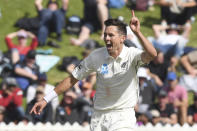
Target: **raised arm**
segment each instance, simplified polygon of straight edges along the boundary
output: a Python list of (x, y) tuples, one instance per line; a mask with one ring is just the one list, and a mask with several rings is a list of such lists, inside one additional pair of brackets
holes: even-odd
[(183, 31), (182, 36), (187, 39), (189, 39), (189, 36), (192, 29), (192, 27), (190, 23), (186, 23), (182, 28), (183, 28)]
[(29, 38), (34, 39), (32, 38), (36, 38), (36, 36), (32, 33), (30, 31), (26, 31), (27, 34)]
[(158, 24), (154, 24), (152, 27), (153, 31), (154, 31), (154, 35), (156, 38), (157, 39), (158, 39), (161, 33), (161, 31), (165, 31), (168, 27), (169, 26), (163, 26)]
[(17, 32), (13, 32), (8, 34), (6, 37), (12, 39), (18, 35), (18, 30)]
[(69, 9), (68, 8), (69, 0), (62, 0), (62, 8), (65, 10)]
[(42, 4), (42, 0), (35, 0), (35, 3), (34, 3), (38, 11), (42, 10), (43, 8)]
[(73, 77), (74, 76), (70, 76), (66, 78), (57, 85), (53, 91), (45, 96), (41, 101), (36, 103), (31, 110), (30, 113), (35, 113), (33, 114), (39, 115), (47, 104), (49, 102), (54, 98), (58, 96), (60, 94), (64, 92), (75, 85), (75, 84), (78, 80)]
[(140, 30), (140, 23), (138, 19), (135, 15), (134, 11), (132, 9), (132, 17), (130, 23), (130, 27), (131, 29), (135, 34), (141, 42), (142, 45), (145, 51), (142, 53), (141, 58), (144, 63), (148, 63), (152, 60), (157, 56), (157, 54), (156, 50), (153, 46), (142, 33)]

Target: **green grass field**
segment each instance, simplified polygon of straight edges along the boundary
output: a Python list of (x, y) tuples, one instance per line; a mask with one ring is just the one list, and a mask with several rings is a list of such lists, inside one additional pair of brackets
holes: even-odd
[[(33, 17), (37, 15), (36, 8), (35, 10), (34, 4), (34, 0), (0, 0), (0, 7), (2, 15), (0, 19), (0, 50), (4, 50), (3, 51), (7, 50), (4, 39), (6, 35), (7, 34), (14, 31), (18, 30), (18, 29), (14, 27), (15, 22), (26, 14), (29, 14), (30, 17)], [(148, 11), (144, 12), (136, 11), (136, 16), (140, 19), (141, 23), (141, 29), (145, 36), (149, 36), (153, 35), (152, 28), (152, 24), (159, 23), (160, 23), (160, 8), (156, 6), (154, 11)], [(84, 49), (80, 47), (75, 47), (70, 44), (69, 40), (71, 36), (64, 33), (63, 36), (63, 41), (58, 43), (61, 47), (61, 49), (57, 49), (53, 48), (53, 55), (56, 55), (61, 57), (66, 56), (70, 56), (74, 55), (78, 57), (78, 58), (82, 58), (81, 53)], [(67, 14), (67, 18), (68, 17), (75, 14), (76, 15), (83, 16), (83, 5), (82, 0), (70, 0), (69, 7)], [(62, 62), (60, 61), (56, 67), (52, 68), (53, 69), (46, 73), (48, 74), (49, 83), (54, 84), (58, 82), (68, 75), (66, 74), (68, 73), (57, 70), (57, 66)], [(121, 9), (110, 9), (111, 15), (114, 19), (115, 18), (119, 16), (123, 16), (125, 18), (125, 22), (129, 22), (131, 15), (130, 10), (125, 7)], [(192, 46), (196, 46), (197, 44), (197, 33), (196, 28), (197, 30), (197, 22), (195, 22), (192, 26), (193, 28), (191, 33), (190, 40), (188, 45)], [(102, 44), (104, 44), (102, 40), (100, 40), (100, 32), (91, 35), (91, 39), (92, 38), (98, 41)], [(45, 46), (44, 49), (48, 49), (52, 47)], [(46, 5), (47, 0), (44, 0), (44, 4)], [(17, 40), (14, 41), (17, 43)]]

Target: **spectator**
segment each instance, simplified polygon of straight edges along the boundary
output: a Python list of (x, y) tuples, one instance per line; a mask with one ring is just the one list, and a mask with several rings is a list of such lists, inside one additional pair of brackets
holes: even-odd
[(167, 90), (169, 103), (173, 104), (176, 112), (178, 113), (180, 125), (181, 123), (182, 125), (187, 122), (187, 115), (188, 101), (188, 97), (187, 92), (184, 88), (179, 85), (178, 86), (178, 82), (175, 72), (169, 72), (167, 76), (168, 83), (168, 87), (165, 89)]
[(184, 2), (186, 1), (181, 1), (181, 3), (179, 5), (183, 8), (187, 8), (191, 7), (192, 9), (192, 13), (193, 15), (197, 13), (197, 8), (196, 10), (197, 5), (197, 1), (195, 0), (190, 0), (188, 1)]
[(83, 93), (82, 100), (84, 100), (80, 102), (84, 103), (83, 110), (88, 115), (87, 119), (88, 117), (87, 121), (88, 119), (88, 123), (90, 123), (90, 121), (93, 111), (93, 101), (94, 93), (96, 92), (94, 92), (92, 84), (89, 82), (83, 82), (82, 89), (82, 95)]
[(137, 114), (136, 112), (137, 124), (138, 126), (145, 125), (149, 123), (151, 121), (152, 117), (149, 111), (142, 110), (138, 110)]
[(195, 1), (193, 0), (178, 0), (180, 1), (172, 0), (158, 0), (160, 1), (155, 1), (155, 4), (157, 4), (161, 6), (161, 14), (162, 22), (166, 21), (165, 22), (165, 23), (170, 24), (175, 23), (181, 25), (185, 24), (186, 22), (190, 22), (190, 18), (192, 15), (192, 8), (189, 6), (184, 6), (188, 4), (185, 3), (190, 3), (191, 1)]
[(29, 113), (34, 104), (39, 101), (44, 97), (44, 87), (40, 86), (38, 88), (37, 86), (35, 98), (27, 105), (26, 113), (26, 117), (31, 121), (34, 123), (41, 122), (43, 123), (50, 122), (52, 123), (53, 122), (52, 119), (53, 114), (52, 111), (52, 107), (51, 103), (46, 106), (46, 107), (40, 115), (30, 114)]
[(155, 99), (155, 91), (154, 87), (149, 79), (150, 79), (150, 78), (147, 73), (147, 69), (142, 67), (141, 66), (138, 70), (137, 75), (139, 78), (139, 85), (140, 93), (138, 106), (138, 110), (143, 110), (145, 112), (148, 110), (149, 106), (150, 105), (154, 103)]
[(181, 57), (180, 61), (182, 66), (183, 66), (185, 70), (183, 71), (186, 71), (186, 75), (185, 73), (182, 77), (181, 75), (180, 81), (180, 85), (184, 86), (187, 91), (192, 91), (197, 92), (196, 83), (197, 85), (197, 61), (196, 57), (197, 53), (197, 50), (193, 50), (195, 51), (192, 51), (185, 55)]
[[(154, 25), (153, 24), (153, 28), (154, 34), (156, 39), (152, 41), (154, 46), (158, 49), (165, 53), (166, 54), (169, 49), (176, 45), (177, 46), (173, 55), (180, 57), (183, 53), (183, 48), (186, 44), (188, 42), (191, 29), (191, 25), (189, 24), (183, 25), (185, 26), (180, 26), (173, 24), (169, 25), (171, 26)], [(166, 34), (167, 35), (165, 35), (160, 32), (164, 32), (165, 30)], [(179, 32), (181, 31), (183, 31), (181, 35)]]
[[(155, 25), (153, 25), (153, 29), (155, 36), (155, 40), (151, 40), (149, 39), (152, 43), (156, 49), (158, 49), (163, 52), (165, 56), (169, 59), (171, 58), (171, 65), (173, 72), (175, 69), (175, 67), (177, 63), (179, 58), (183, 53), (184, 46), (185, 46), (189, 39), (189, 35), (191, 30), (191, 25), (189, 24), (183, 25), (185, 26), (179, 26), (173, 24), (169, 26)], [(162, 33), (160, 33), (164, 31), (166, 31), (167, 34), (165, 35)], [(179, 33), (182, 28), (183, 32), (182, 34), (179, 34)]]
[[(29, 104), (35, 97), (36, 93), (36, 89), (40, 86), (42, 86), (44, 89), (44, 94), (47, 94), (48, 93), (55, 88), (54, 86), (47, 83), (47, 77), (46, 73), (40, 73), (38, 76), (38, 78), (37, 83), (29, 86), (27, 90), (27, 95), (26, 100), (27, 98), (27, 104)], [(56, 109), (59, 103), (59, 102), (58, 98), (56, 98), (52, 100), (51, 103), (53, 111), (54, 116), (55, 118), (55, 115)]]
[(190, 105), (188, 109), (188, 115), (187, 120), (188, 124), (192, 125), (196, 123), (197, 123), (197, 94), (195, 94), (194, 97), (194, 104)]
[(168, 103), (168, 95), (166, 91), (164, 90), (160, 90), (159, 94), (158, 95), (158, 103), (154, 104), (150, 107), (151, 113), (152, 114), (154, 114), (153, 110), (154, 110), (158, 111), (159, 115), (155, 115), (152, 119), (152, 123), (155, 125), (160, 122), (160, 123), (165, 124), (176, 124), (177, 122), (177, 114), (175, 112), (173, 105)]
[(135, 109), (137, 117), (137, 122), (140, 126), (140, 124), (146, 125), (151, 119), (151, 116), (149, 112), (148, 111), (149, 105), (153, 104), (155, 97), (155, 92), (154, 85), (153, 87), (151, 80), (150, 82), (150, 78), (147, 73), (147, 69), (143, 67), (140, 67), (138, 70), (137, 75), (139, 78), (139, 88), (140, 90), (139, 101), (137, 105), (136, 107), (135, 105)]
[(160, 114), (158, 110), (153, 109), (149, 111), (149, 112), (151, 116), (151, 120), (150, 120), (153, 125), (156, 125), (160, 120)]
[(153, 78), (157, 86), (157, 89), (159, 89), (163, 86), (166, 79), (167, 74), (169, 65), (169, 63), (167, 59), (165, 59), (164, 54), (164, 53), (159, 50), (157, 50), (157, 54), (159, 54), (153, 59), (155, 60), (151, 61), (149, 65), (148, 66), (148, 67), (150, 71), (148, 73), (151, 77), (152, 78)]
[(197, 54), (197, 50), (195, 50), (181, 57), (180, 61), (187, 73), (191, 75), (192, 76), (196, 76), (197, 74), (197, 57), (196, 59)]
[(15, 77), (18, 83), (20, 88), (25, 92), (26, 92), (27, 87), (37, 80), (38, 78), (39, 68), (37, 64), (35, 62), (36, 52), (34, 50), (30, 50), (32, 51), (29, 51), (24, 61), (22, 62), (17, 63), (14, 70), (15, 74)]
[(65, 15), (68, 8), (68, 6), (69, 0), (62, 0), (62, 8), (60, 8), (58, 9), (59, 6), (57, 1), (55, 0), (49, 0), (47, 6), (47, 8), (43, 8), (42, 4), (42, 0), (35, 0), (35, 5), (37, 9), (40, 19), (40, 26), (38, 32), (38, 36), (39, 46), (44, 46), (46, 43), (47, 38), (50, 32), (55, 32), (57, 35), (57, 40), (60, 41), (62, 40), (62, 36), (61, 38), (62, 32), (62, 28), (64, 27), (65, 21)]
[(96, 0), (97, 2), (97, 11), (98, 15), (101, 25), (102, 32), (101, 33), (101, 37), (103, 40), (104, 36), (104, 32), (105, 26), (104, 21), (108, 19), (109, 15), (108, 17), (109, 14), (108, 11), (109, 13), (107, 5), (108, 4), (108, 0)]
[[(6, 43), (9, 50), (11, 50), (11, 59), (13, 64), (17, 63), (19, 60), (22, 61), (23, 61), (27, 53), (31, 50), (37, 49), (36, 48), (38, 44), (38, 42), (36, 36), (30, 32), (26, 31), (22, 29), (20, 30), (19, 31), (8, 34), (5, 38)], [(17, 37), (18, 37), (18, 45), (15, 45), (12, 41), (13, 37), (14, 38)], [(32, 40), (31, 44), (29, 45), (31, 46), (27, 46), (27, 38), (31, 38)]]
[(65, 92), (63, 99), (59, 106), (57, 107), (56, 118), (56, 122), (60, 122), (62, 124), (66, 124), (64, 123), (69, 122), (70, 124), (74, 124), (72, 123), (77, 122), (82, 125), (86, 125), (87, 124), (89, 119), (87, 118), (89, 118), (87, 112), (86, 113), (83, 109), (83, 104), (81, 103), (81, 99), (78, 99), (76, 94), (71, 90), (69, 90)]
[(6, 123), (13, 122), (17, 122), (21, 121), (24, 116), (24, 111), (22, 105), (23, 97), (23, 93), (21, 89), (17, 87), (17, 83), (15, 79), (13, 78), (7, 78), (3, 80), (2, 86), (0, 92), (0, 106), (3, 106), (5, 109), (4, 119)]
[(4, 122), (4, 119), (5, 115), (4, 117), (5, 108), (2, 106), (0, 106), (0, 123)]
[[(108, 14), (108, 8), (106, 7), (107, 1), (108, 0), (83, 0), (84, 4), (84, 23), (81, 29), (81, 31), (78, 38), (77, 39), (73, 38), (70, 39), (71, 44), (76, 45), (80, 45), (86, 40), (89, 38), (90, 33), (95, 32), (102, 28), (102, 34), (104, 31), (104, 21), (109, 17)], [(100, 37), (103, 37), (103, 33), (102, 36)]]

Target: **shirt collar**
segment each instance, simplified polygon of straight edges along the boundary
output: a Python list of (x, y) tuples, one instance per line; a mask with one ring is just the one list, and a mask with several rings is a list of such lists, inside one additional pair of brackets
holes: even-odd
[(127, 50), (126, 52), (126, 47), (127, 46), (123, 45), (123, 48), (120, 54), (117, 58), (117, 59), (121, 59), (121, 60), (125, 58)]

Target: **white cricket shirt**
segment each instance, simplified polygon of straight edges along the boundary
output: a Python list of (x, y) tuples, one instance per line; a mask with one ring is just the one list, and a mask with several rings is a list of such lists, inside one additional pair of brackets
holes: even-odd
[(96, 89), (96, 93), (94, 97), (94, 109), (99, 110), (103, 110), (120, 109), (134, 107), (137, 101), (138, 95), (139, 95), (138, 86), (137, 68), (144, 63), (141, 60), (141, 56), (142, 50), (132, 47), (129, 48), (125, 46), (123, 46), (123, 50), (122, 50), (120, 55), (115, 59), (108, 54), (106, 47), (101, 48), (94, 51), (87, 57), (76, 67), (72, 73), (73, 77), (74, 77), (79, 80), (81, 80), (85, 78), (92, 72), (96, 72), (97, 74)]

